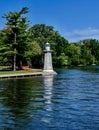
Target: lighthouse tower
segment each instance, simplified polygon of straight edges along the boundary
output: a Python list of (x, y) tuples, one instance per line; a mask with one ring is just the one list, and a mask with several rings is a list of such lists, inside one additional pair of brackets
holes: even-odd
[(45, 44), (44, 53), (44, 65), (43, 74), (55, 74), (57, 73), (53, 70), (52, 61), (52, 55), (51, 54), (52, 50), (50, 48), (50, 44), (48, 43)]

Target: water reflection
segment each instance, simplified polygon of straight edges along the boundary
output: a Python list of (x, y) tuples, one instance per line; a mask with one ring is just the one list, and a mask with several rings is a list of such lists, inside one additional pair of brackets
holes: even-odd
[(52, 103), (53, 89), (53, 77), (55, 76), (51, 75), (47, 75), (49, 76), (44, 76), (44, 97), (45, 101), (44, 102), (45, 116), (42, 116), (41, 121), (46, 123), (50, 124), (50, 123), (52, 119), (51, 116), (52, 118), (52, 113), (50, 113), (54, 110), (52, 108)]
[(44, 98), (46, 99), (45, 103), (50, 104), (51, 104), (52, 91), (53, 83), (53, 75), (47, 75), (49, 76), (45, 76), (44, 79), (44, 83), (45, 91)]
[[(28, 111), (32, 109), (32, 106), (30, 104), (32, 100), (36, 98), (32, 91), (33, 91), (34, 87), (33, 85), (33, 81), (28, 79), (12, 79), (14, 80), (5, 81), (1, 87), (2, 87), (2, 91), (0, 91), (0, 104), (1, 102), (0, 107), (0, 127), (2, 127), (2, 129), (14, 129), (14, 130), (24, 126), (28, 125), (29, 121), (28, 123), (27, 120), (31, 120), (31, 113), (32, 112)], [(38, 82), (35, 84), (39, 84), (40, 83), (39, 79), (36, 79), (36, 77), (34, 82)], [(33, 113), (32, 114), (33, 116)]]

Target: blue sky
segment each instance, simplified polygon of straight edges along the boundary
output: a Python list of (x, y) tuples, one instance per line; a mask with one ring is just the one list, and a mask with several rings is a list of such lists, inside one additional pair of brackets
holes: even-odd
[(54, 26), (55, 30), (59, 31), (60, 34), (65, 37), (68, 41), (73, 42), (73, 41), (75, 42), (84, 39), (88, 38), (92, 38), (99, 39), (99, 0), (0, 0), (0, 28), (1, 30), (4, 26), (5, 25), (5, 21), (2, 17), (3, 15), (8, 13), (10, 11), (19, 11), (25, 6), (29, 8), (29, 13), (25, 16), (27, 16), (31, 23), (29, 24), (32, 26), (35, 24), (44, 24), (52, 26)]

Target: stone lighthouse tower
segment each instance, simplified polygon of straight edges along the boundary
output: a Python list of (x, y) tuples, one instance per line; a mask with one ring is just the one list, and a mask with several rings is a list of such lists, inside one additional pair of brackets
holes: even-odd
[(44, 53), (44, 65), (43, 74), (55, 74), (57, 73), (53, 70), (52, 61), (52, 55), (51, 54), (52, 50), (50, 48), (50, 44), (48, 43), (45, 44)]

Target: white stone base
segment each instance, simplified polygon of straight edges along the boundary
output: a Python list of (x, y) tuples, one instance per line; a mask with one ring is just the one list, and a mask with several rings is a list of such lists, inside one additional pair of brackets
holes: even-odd
[(43, 75), (46, 75), (57, 74), (54, 70), (43, 70)]

